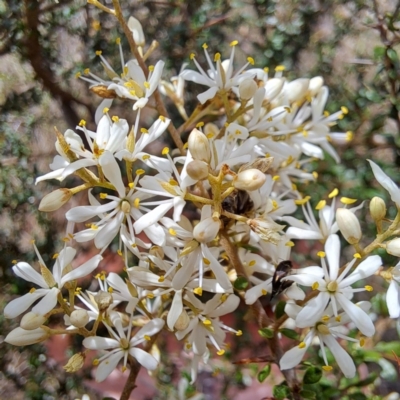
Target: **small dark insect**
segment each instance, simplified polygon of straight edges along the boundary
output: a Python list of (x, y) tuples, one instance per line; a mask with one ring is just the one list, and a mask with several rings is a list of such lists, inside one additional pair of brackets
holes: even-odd
[[(223, 210), (233, 214), (242, 215), (252, 210), (254, 205), (247, 191), (241, 190), (235, 190), (222, 201), (222, 208)], [(225, 227), (229, 224), (230, 220), (228, 217), (222, 215), (221, 219)]]
[(289, 288), (293, 283), (293, 281), (285, 280), (281, 280), (286, 277), (291, 273), (292, 267), (292, 263), (290, 260), (286, 260), (279, 263), (276, 268), (272, 281), (272, 287), (271, 300), (276, 296), (283, 292), (285, 290)]

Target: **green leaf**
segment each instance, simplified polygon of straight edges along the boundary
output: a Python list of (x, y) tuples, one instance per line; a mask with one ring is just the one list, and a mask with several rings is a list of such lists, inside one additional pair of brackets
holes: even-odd
[(399, 58), (397, 52), (393, 49), (389, 48), (387, 51), (387, 55), (392, 62), (398, 62), (399, 60)]
[(356, 400), (366, 400), (367, 398), (363, 393), (359, 392), (356, 392), (348, 395), (349, 399)]
[(247, 287), (249, 283), (245, 277), (239, 277), (235, 280), (234, 284), (234, 288), (237, 290), (245, 290)]
[(305, 399), (312, 399), (312, 400), (316, 399), (316, 393), (314, 391), (308, 390), (301, 390), (300, 393), (301, 397)]
[(376, 343), (375, 350), (378, 352), (382, 352), (392, 354), (392, 352), (395, 352), (396, 354), (400, 354), (400, 342), (398, 341), (394, 341), (390, 342), (381, 342), (377, 344)]
[(266, 328), (262, 328), (258, 330), (258, 332), (262, 337), (270, 339), (271, 338), (274, 336), (274, 333), (272, 329)]
[(273, 387), (273, 395), (276, 399), (281, 400), (285, 399), (286, 398), (290, 398), (291, 393), (289, 388), (287, 385), (281, 384), (282, 385), (277, 385)]
[(322, 369), (321, 369), (317, 367), (311, 367), (307, 369), (303, 378), (303, 383), (306, 384), (312, 384), (316, 383), (321, 379), (322, 375)]
[(284, 315), (285, 314), (284, 310), (287, 302), (281, 301), (276, 305), (275, 313), (275, 317), (278, 319)]
[(271, 371), (271, 366), (268, 364), (258, 373), (257, 378), (260, 383), (262, 383), (269, 375)]
[(278, 331), (281, 333), (285, 336), (291, 339), (298, 339), (299, 335), (297, 332), (291, 329), (285, 328), (283, 328)]
[(333, 398), (339, 396), (340, 396), (341, 392), (339, 389), (333, 388), (329, 388), (323, 391), (323, 398), (330, 399), (328, 398)]
[(376, 59), (382, 58), (384, 56), (385, 52), (385, 47), (381, 46), (376, 46), (373, 51), (374, 57)]

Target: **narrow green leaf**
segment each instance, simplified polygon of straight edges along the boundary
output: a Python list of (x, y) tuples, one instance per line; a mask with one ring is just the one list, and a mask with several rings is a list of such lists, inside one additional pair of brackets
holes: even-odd
[(303, 378), (303, 383), (306, 384), (312, 384), (316, 383), (321, 379), (322, 375), (322, 369), (321, 369), (317, 367), (311, 367), (307, 369)]
[(274, 336), (274, 333), (272, 329), (266, 328), (261, 328), (263, 329), (259, 329), (258, 332), (262, 337), (270, 339), (271, 338)]
[(299, 335), (297, 332), (291, 329), (285, 328), (283, 328), (278, 331), (281, 333), (285, 336), (291, 339), (298, 339)]
[(281, 301), (277, 304), (275, 311), (275, 317), (278, 319), (284, 315), (285, 314), (284, 310), (287, 302)]
[(400, 61), (399, 60), (399, 58), (397, 53), (393, 48), (392, 50), (391, 48), (387, 50), (387, 55), (391, 61), (396, 62)]
[(268, 364), (258, 373), (257, 378), (260, 383), (262, 383), (269, 375), (271, 371), (271, 366)]
[(301, 397), (305, 399), (309, 399), (313, 400), (316, 399), (316, 393), (314, 391), (308, 390), (301, 390), (300, 393)]
[(239, 277), (235, 280), (234, 284), (234, 288), (238, 290), (245, 290), (249, 284), (246, 278), (244, 277)]

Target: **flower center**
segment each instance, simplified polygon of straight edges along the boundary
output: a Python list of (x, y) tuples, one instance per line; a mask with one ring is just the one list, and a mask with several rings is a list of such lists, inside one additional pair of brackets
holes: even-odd
[(325, 325), (325, 324), (322, 323), (318, 324), (317, 328), (318, 332), (324, 335), (326, 335), (330, 334), (329, 328)]
[(122, 349), (127, 350), (129, 349), (129, 341), (125, 338), (121, 338), (120, 341), (120, 345)]
[(131, 209), (131, 205), (130, 204), (127, 200), (123, 200), (120, 205), (121, 210), (126, 214), (129, 214)]
[(336, 292), (338, 288), (338, 285), (336, 281), (332, 281), (330, 282), (329, 282), (327, 286), (327, 290), (332, 293)]

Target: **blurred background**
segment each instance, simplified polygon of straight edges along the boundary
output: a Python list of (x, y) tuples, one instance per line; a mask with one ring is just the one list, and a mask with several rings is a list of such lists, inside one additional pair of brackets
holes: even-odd
[[(219, 51), (225, 59), (230, 53), (229, 42), (239, 40), (235, 64), (240, 67), (249, 55), (254, 58), (256, 67), (268, 67), (272, 72), (277, 65), (285, 65), (288, 79), (321, 76), (331, 91), (326, 110), (334, 112), (344, 105), (350, 111), (334, 131), (353, 131), (353, 141), (337, 148), (343, 163), (337, 164), (328, 156), (309, 168), (319, 170), (317, 185), (300, 187), (305, 192), (312, 191), (315, 203), (336, 187), (344, 197), (369, 199), (378, 194), (388, 200), (386, 192), (381, 192), (365, 159), (374, 159), (399, 185), (400, 147), (400, 79), (399, 44), (400, 34), (399, 1), (385, 0), (324, 1), (320, 0), (259, 0), (125, 1), (120, 2), (127, 18), (132, 15), (142, 23), (148, 46), (154, 39), (160, 44), (150, 57), (153, 64), (160, 59), (165, 60), (164, 79), (178, 74), (184, 62), (188, 62), (190, 53), (195, 51), (199, 62), (204, 62), (201, 45), (206, 41), (212, 53)], [(52, 266), (51, 256), (60, 248), (65, 230), (64, 214), (71, 206), (87, 200), (77, 197), (65, 207), (52, 214), (39, 213), (37, 208), (42, 196), (59, 187), (71, 186), (76, 178), (72, 177), (63, 182), (47, 181), (35, 185), (35, 178), (48, 172), (54, 155), (55, 127), (62, 132), (69, 128), (74, 129), (82, 118), (94, 129), (94, 113), (101, 100), (88, 90), (88, 84), (76, 78), (75, 74), (87, 68), (104, 78), (103, 69), (95, 53), (98, 49), (118, 73), (121, 68), (118, 48), (114, 41), (120, 36), (126, 60), (130, 60), (128, 45), (114, 18), (81, 0), (40, 1), (34, 0), (0, 0), (0, 286), (0, 312), (11, 298), (30, 289), (29, 284), (14, 277), (11, 270), (13, 260), (36, 261), (30, 240), (34, 239), (45, 260)], [(96, 392), (92, 390), (90, 364), (78, 375), (66, 374), (62, 367), (79, 343), (69, 343), (67, 347), (55, 342), (46, 347), (38, 345), (15, 349), (3, 342), (5, 335), (18, 325), (16, 321), (6, 320), (0, 313), (0, 398), (29, 399), (75, 399), (88, 392), (93, 400), (108, 395), (118, 397), (118, 393), (107, 392), (111, 385)], [(232, 365), (229, 356), (217, 367), (223, 372), (216, 377), (206, 371), (197, 388), (205, 394), (205, 399), (237, 399), (251, 387), (257, 391), (257, 363), (243, 367)], [(188, 361), (180, 359), (177, 343), (164, 342), (160, 348), (164, 366), (157, 375), (148, 381), (148, 392), (134, 392), (134, 399), (177, 399), (176, 384), (183, 373), (190, 371)], [(393, 363), (383, 364), (376, 370), (382, 379), (375, 389), (377, 394), (383, 395), (397, 389), (398, 372)], [(378, 340), (397, 341), (396, 325), (394, 321), (382, 322), (377, 329)], [(260, 355), (261, 348), (254, 349), (254, 335), (249, 330), (240, 345), (232, 344), (232, 354), (247, 347), (253, 355)], [(114, 114), (134, 122), (130, 104), (114, 102)], [(375, 286), (374, 309), (377, 314), (387, 315), (378, 281)], [(310, 248), (303, 244), (294, 260), (299, 265), (308, 265)], [(188, 84), (187, 112), (195, 107), (197, 89)], [(368, 214), (362, 210), (365, 238), (374, 237)], [(172, 104), (167, 108), (177, 127), (183, 122)], [(111, 254), (107, 254), (111, 268), (118, 269)], [(385, 265), (393, 265), (398, 261), (385, 256)], [(244, 311), (239, 309), (233, 319), (242, 320)], [(89, 254), (94, 251), (90, 242), (82, 251)], [(144, 114), (143, 118), (151, 123), (153, 116)], [(261, 390), (255, 398), (268, 395)], [(111, 1), (103, 1), (105, 5), (112, 7)]]

